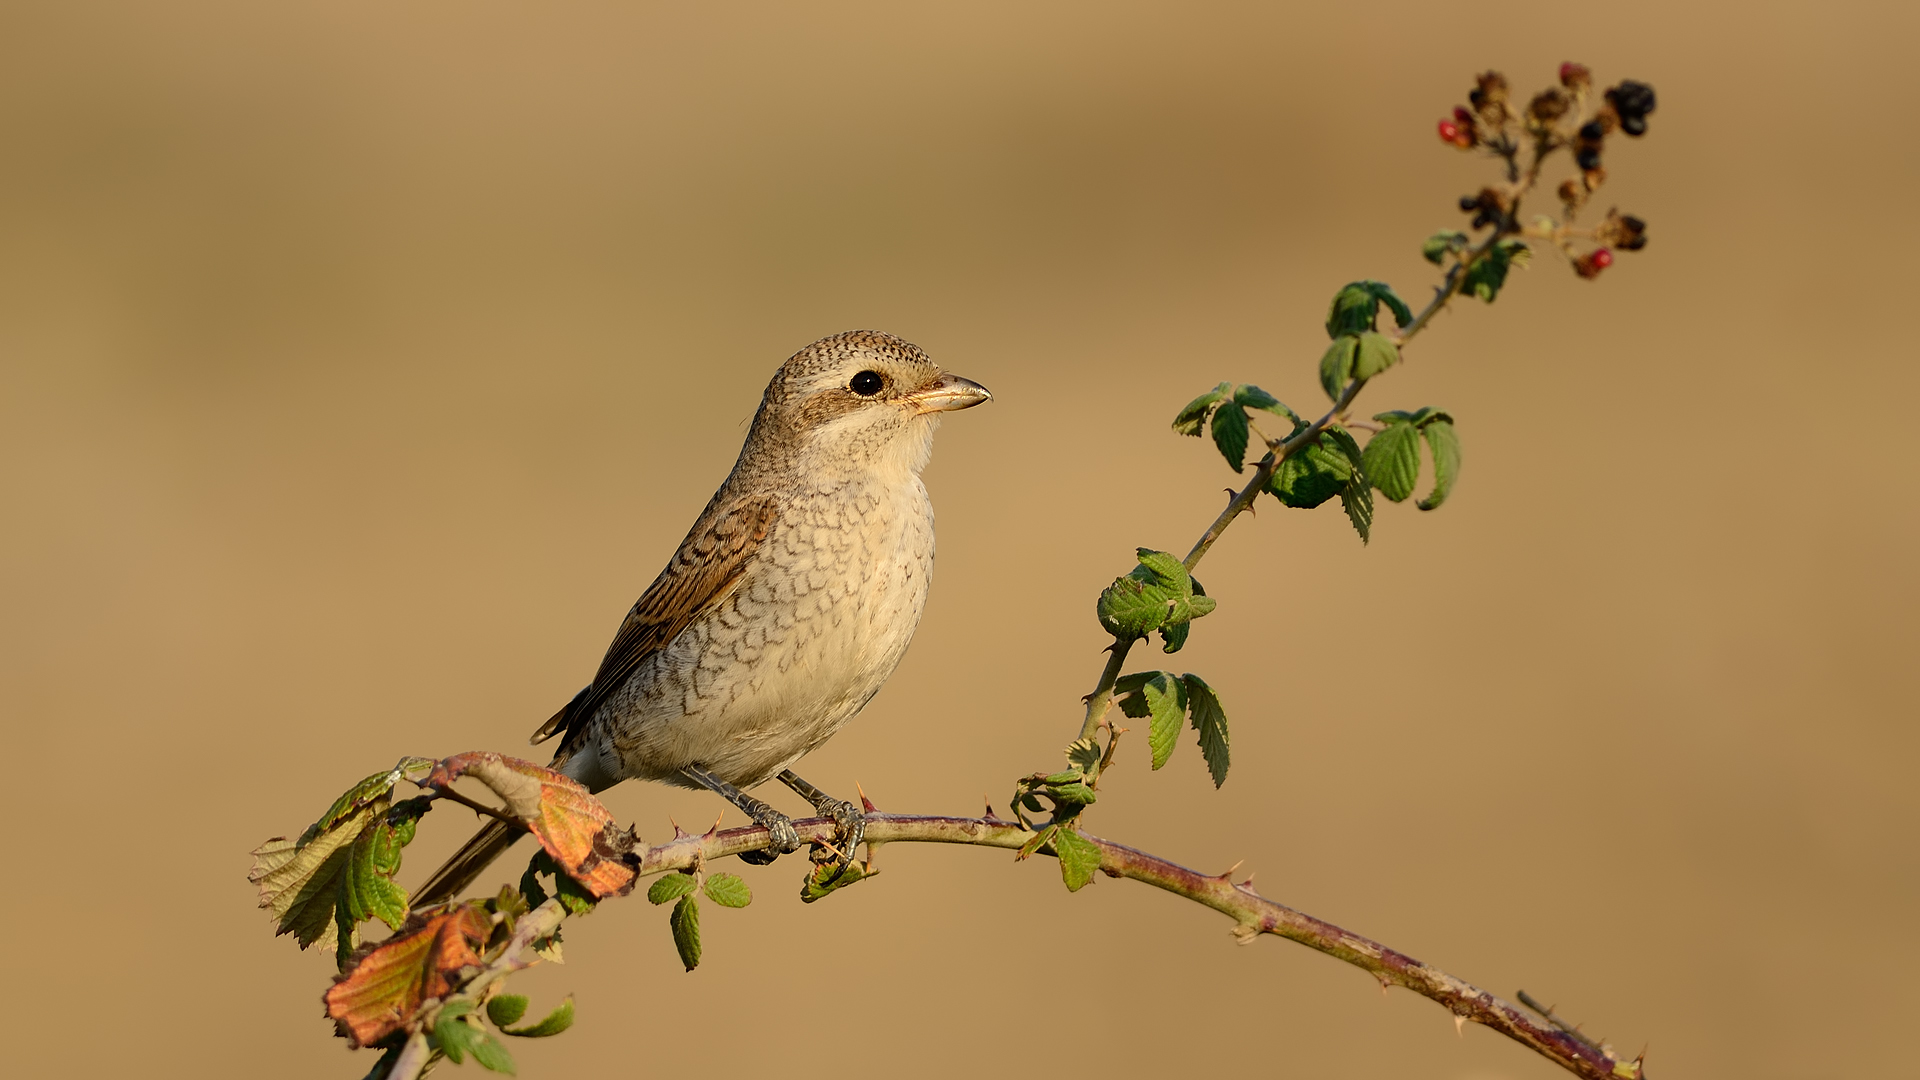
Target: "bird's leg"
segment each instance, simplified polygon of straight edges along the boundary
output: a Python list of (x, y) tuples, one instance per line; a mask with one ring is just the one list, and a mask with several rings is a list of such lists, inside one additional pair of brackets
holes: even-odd
[(790, 819), (759, 799), (753, 797), (698, 766), (689, 766), (681, 770), (682, 774), (696, 783), (725, 798), (749, 817), (755, 824), (767, 828), (771, 840), (767, 849), (740, 853), (739, 857), (750, 864), (763, 865), (772, 863), (779, 855), (795, 851), (800, 847), (799, 836)]
[[(780, 773), (777, 779), (812, 804), (817, 812), (832, 819), (836, 826), (835, 846), (839, 849), (833, 853), (833, 860), (841, 871), (851, 864), (855, 848), (863, 841), (865, 818), (861, 808), (847, 801), (835, 799), (788, 769)], [(815, 861), (827, 861), (816, 851)]]

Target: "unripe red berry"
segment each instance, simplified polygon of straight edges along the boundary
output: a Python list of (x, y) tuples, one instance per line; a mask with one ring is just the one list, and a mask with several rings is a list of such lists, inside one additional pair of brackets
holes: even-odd
[(1438, 124), (1438, 134), (1442, 141), (1452, 144), (1457, 143), (1461, 131), (1453, 121), (1442, 119)]
[(1591, 76), (1588, 68), (1580, 63), (1566, 62), (1559, 67), (1559, 77), (1561, 84), (1569, 89), (1573, 89), (1590, 84)]
[(1580, 277), (1590, 279), (1596, 277), (1614, 262), (1612, 254), (1607, 248), (1600, 248), (1575, 260), (1573, 265), (1576, 272)]
[(1468, 110), (1463, 107), (1456, 106), (1453, 110), (1454, 121), (1463, 127), (1471, 126), (1473, 122), (1473, 116)]

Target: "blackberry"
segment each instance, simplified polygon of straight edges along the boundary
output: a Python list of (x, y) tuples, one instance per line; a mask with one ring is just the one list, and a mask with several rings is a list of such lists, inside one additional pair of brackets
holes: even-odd
[(1612, 105), (1623, 121), (1631, 117), (1643, 117), (1656, 110), (1656, 97), (1653, 88), (1645, 84), (1629, 80), (1622, 83), (1606, 92), (1606, 100)]
[(1600, 151), (1597, 147), (1585, 146), (1577, 151), (1575, 157), (1578, 167), (1584, 171), (1591, 171), (1599, 168), (1601, 161)]
[(1590, 142), (1597, 143), (1604, 138), (1605, 131), (1603, 126), (1598, 120), (1586, 122), (1579, 130), (1578, 134), (1581, 139)]
[(1630, 137), (1639, 137), (1645, 134), (1647, 127), (1646, 119), (1642, 116), (1626, 116), (1621, 119), (1620, 125), (1623, 132)]

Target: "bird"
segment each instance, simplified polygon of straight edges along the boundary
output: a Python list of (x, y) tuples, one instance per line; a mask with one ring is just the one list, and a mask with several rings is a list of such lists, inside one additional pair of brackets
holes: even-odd
[[(864, 833), (861, 809), (801, 779), (790, 767), (856, 716), (888, 679), (907, 650), (925, 605), (934, 557), (934, 513), (920, 474), (929, 460), (933, 435), (942, 416), (992, 399), (981, 384), (946, 372), (917, 346), (880, 331), (855, 330), (820, 339), (786, 359), (768, 383), (736, 463), (664, 568), (628, 611), (591, 682), (533, 733), (531, 743), (560, 739), (550, 767), (596, 792), (633, 778), (720, 794), (770, 833), (768, 848), (741, 856), (762, 865), (801, 846), (791, 820), (747, 791), (776, 778), (835, 823), (834, 851), (843, 869)], [(417, 906), (452, 900), (526, 831), (496, 819), (487, 823), (416, 891)]]

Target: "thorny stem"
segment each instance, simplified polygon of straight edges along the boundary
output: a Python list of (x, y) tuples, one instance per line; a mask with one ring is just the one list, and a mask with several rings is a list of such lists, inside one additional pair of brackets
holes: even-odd
[[(1447, 1007), (1459, 1023), (1476, 1022), (1522, 1043), (1575, 1075), (1590, 1080), (1645, 1080), (1641, 1066), (1562, 1028), (1555, 1020), (1544, 1024), (1495, 995), (1396, 950), (1259, 895), (1247, 880), (1236, 884), (1228, 874), (1207, 875), (1130, 847), (1083, 833), (1101, 851), (1100, 869), (1110, 877), (1137, 880), (1211, 908), (1234, 919), (1233, 936), (1244, 945), (1265, 933), (1290, 939), (1369, 972), (1384, 989), (1397, 984)], [(864, 838), (870, 849), (886, 843), (944, 843), (1017, 850), (1034, 835), (1016, 823), (993, 819), (868, 813)], [(718, 858), (766, 848), (770, 838), (764, 826), (681, 836), (648, 849), (641, 858), (641, 875), (692, 868)], [(529, 956), (533, 943), (552, 935), (566, 915), (554, 899), (518, 919), (511, 944), (454, 996), (479, 1002), (493, 983), (538, 960)], [(829, 818), (810, 818), (792, 822), (803, 843), (832, 842), (838, 826)], [(415, 1080), (418, 1074), (399, 1070), (405, 1051), (385, 1080)], [(430, 1026), (431, 1015), (423, 1012), (419, 1027)]]
[[(1523, 231), (1517, 220), (1521, 202), (1536, 184), (1544, 160), (1553, 147), (1536, 143), (1526, 172), (1520, 175), (1514, 153), (1507, 153), (1511, 182), (1507, 211), (1484, 240), (1461, 256), (1449, 270), (1431, 301), (1394, 338), (1395, 348), (1403, 348), (1458, 294), (1472, 265), (1489, 254), (1500, 240)], [(1192, 571), (1239, 514), (1251, 507), (1284, 461), (1318, 438), (1325, 429), (1342, 418), (1368, 380), (1353, 379), (1327, 413), (1278, 444), (1271, 444), (1249, 480), (1196, 542), (1184, 560), (1185, 569)], [(1114, 637), (1105, 667), (1093, 692), (1086, 697), (1086, 710), (1079, 739), (1093, 739), (1112, 701), (1112, 691), (1135, 639)], [(1092, 773), (1095, 778), (1104, 761)]]

